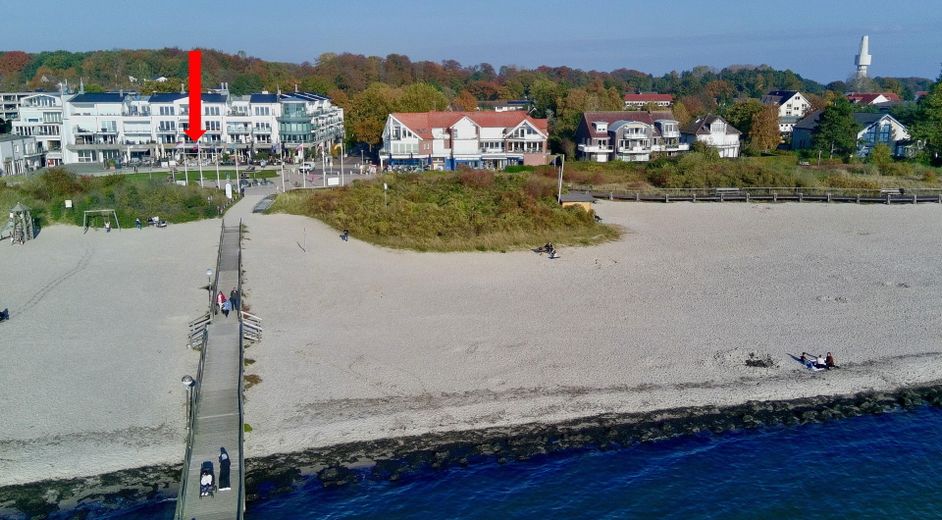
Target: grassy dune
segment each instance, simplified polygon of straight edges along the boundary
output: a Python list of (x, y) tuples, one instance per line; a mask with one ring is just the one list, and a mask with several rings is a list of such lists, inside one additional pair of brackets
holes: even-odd
[[(271, 211), (305, 215), (319, 219), (339, 230), (346, 229), (356, 238), (387, 247), (429, 251), (503, 251), (533, 247), (549, 241), (561, 245), (589, 245), (617, 238), (620, 232), (617, 228), (595, 222), (593, 214), (578, 208), (560, 208), (555, 201), (555, 181), (544, 176), (525, 173), (500, 173), (467, 171), (459, 173), (432, 173), (413, 175), (388, 175), (374, 181), (361, 181), (343, 189), (308, 192), (298, 191), (280, 195)], [(384, 183), (389, 186), (384, 199)]]

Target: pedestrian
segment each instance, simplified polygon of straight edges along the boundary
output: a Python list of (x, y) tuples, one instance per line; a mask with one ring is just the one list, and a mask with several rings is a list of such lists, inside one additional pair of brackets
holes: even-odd
[(231, 309), (231, 300), (227, 300), (222, 303), (221, 308), (222, 312), (226, 318), (227, 318)]
[(108, 222), (105, 222), (105, 229), (106, 233), (110, 233), (111, 227), (110, 221), (106, 221)]
[(231, 460), (225, 448), (221, 446), (219, 455), (220, 473), (218, 490), (222, 491), (231, 489), (230, 478), (230, 470)]
[(229, 300), (231, 303), (232, 310), (239, 310), (240, 304), (239, 292), (235, 287), (230, 291)]
[(142, 229), (142, 223), (140, 219), (141, 218), (136, 218), (135, 221), (135, 227), (140, 230)]
[(344, 229), (342, 234), (341, 237), (343, 241), (347, 242), (349, 238), (349, 231), (348, 229)]
[(217, 312), (222, 309), (222, 304), (226, 301), (226, 297), (222, 291), (219, 291), (216, 298), (217, 308)]

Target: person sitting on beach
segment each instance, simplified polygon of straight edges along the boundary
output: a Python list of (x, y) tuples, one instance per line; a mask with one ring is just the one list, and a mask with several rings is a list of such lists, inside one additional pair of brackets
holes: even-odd
[(835, 364), (835, 360), (831, 352), (827, 352), (827, 354), (825, 360), (825, 367), (829, 370), (832, 368), (840, 368)]

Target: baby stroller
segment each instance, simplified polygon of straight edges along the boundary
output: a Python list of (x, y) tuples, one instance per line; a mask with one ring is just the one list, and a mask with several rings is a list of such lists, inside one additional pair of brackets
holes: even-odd
[(200, 479), (200, 497), (213, 496), (215, 489), (215, 478), (213, 464), (211, 461), (205, 461), (201, 464)]

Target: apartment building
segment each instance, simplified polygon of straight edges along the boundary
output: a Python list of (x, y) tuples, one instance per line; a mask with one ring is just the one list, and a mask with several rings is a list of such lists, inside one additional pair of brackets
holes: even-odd
[[(119, 92), (64, 94), (33, 94), (22, 99), (19, 116), (14, 122), (14, 134), (36, 137), (40, 149), (45, 155), (44, 164), (124, 162), (149, 159), (179, 159), (184, 149), (196, 148), (183, 134), (189, 124), (189, 97), (187, 93), (159, 93), (148, 96), (124, 91)], [(207, 131), (200, 140), (201, 148), (212, 153), (236, 153), (247, 159), (262, 150), (278, 154), (303, 146), (311, 148), (321, 144), (330, 145), (344, 138), (343, 110), (333, 105), (328, 98), (305, 92), (275, 93), (262, 92), (243, 96), (232, 96), (224, 86), (220, 91), (201, 94), (202, 128)]]
[(407, 166), (441, 170), (453, 170), (463, 165), (468, 167), (502, 169), (511, 165), (537, 165), (546, 163), (548, 156), (548, 120), (532, 118), (523, 111), (506, 111), (502, 112), (478, 111), (474, 112), (450, 112), (394, 113), (389, 115), (383, 131), (383, 145), (379, 155), (381, 166)]
[(12, 121), (16, 119), (18, 115), (21, 102), (23, 98), (36, 94), (36, 92), (6, 92), (4, 93), (0, 93), (0, 119), (7, 121)]
[(652, 154), (657, 153), (672, 156), (689, 150), (690, 145), (681, 141), (680, 125), (671, 112), (585, 112), (574, 135), (579, 159), (601, 162), (616, 160), (631, 162), (650, 161)]
[(38, 152), (42, 155), (41, 162), (43, 166), (54, 166), (62, 164), (63, 158), (62, 151), (63, 93), (33, 93), (19, 100), (18, 117), (12, 122), (12, 133), (22, 136), (29, 136), (35, 139)]
[(673, 104), (673, 96), (669, 94), (647, 93), (633, 93), (624, 95), (624, 105), (626, 110), (640, 110), (645, 108), (650, 105), (662, 108), (670, 108)]
[(0, 176), (19, 175), (41, 168), (42, 153), (38, 150), (36, 139), (30, 136), (21, 136), (13, 134), (1, 134), (0, 139)]

